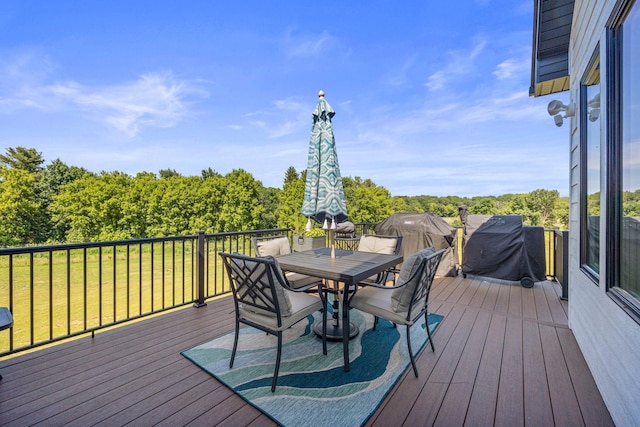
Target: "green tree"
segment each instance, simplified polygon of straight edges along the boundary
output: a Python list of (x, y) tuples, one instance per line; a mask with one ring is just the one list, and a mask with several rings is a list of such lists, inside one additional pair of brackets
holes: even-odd
[(205, 180), (209, 178), (220, 177), (221, 175), (210, 167), (206, 169), (203, 169), (201, 172), (201, 177), (204, 181)]
[(640, 190), (637, 190), (633, 192), (627, 191), (623, 192), (623, 201), (622, 212), (623, 216), (631, 217), (635, 217), (640, 216)]
[(353, 179), (347, 178), (343, 178), (343, 182), (345, 189), (345, 196), (347, 199), (347, 210), (350, 221), (355, 222), (378, 222), (389, 216), (394, 212), (391, 204), (391, 196), (388, 190), (375, 184), (370, 179), (362, 180), (359, 176)]
[(35, 182), (35, 192), (41, 206), (41, 210), (39, 216), (40, 221), (39, 228), (39, 242), (49, 241), (60, 242), (65, 241), (64, 230), (56, 226), (51, 217), (51, 213), (49, 206), (60, 192), (63, 186), (72, 182), (89, 173), (86, 169), (73, 166), (68, 166), (59, 159), (56, 159), (49, 164), (41, 174), (41, 178)]
[(83, 168), (72, 166), (68, 166), (59, 159), (56, 159), (49, 164), (43, 171), (42, 178), (37, 184), (37, 191), (43, 202), (47, 205), (53, 200), (54, 196), (58, 194), (63, 186), (78, 179), (89, 172)]
[(193, 231), (203, 230), (207, 233), (219, 232), (219, 218), (223, 203), (223, 197), (225, 193), (227, 183), (226, 178), (219, 174), (210, 176), (202, 182), (197, 195), (195, 195), (194, 208), (194, 217), (191, 222)]
[(147, 218), (148, 225), (147, 234), (155, 237), (191, 234), (196, 233), (198, 224), (194, 224), (201, 204), (195, 203), (199, 196), (201, 186), (203, 182), (200, 177), (191, 177), (173, 176), (168, 178), (158, 180), (153, 191), (150, 195)]
[(24, 147), (19, 146), (14, 148), (13, 147), (7, 148), (5, 155), (0, 155), (0, 164), (10, 168), (23, 170), (33, 175), (40, 173), (43, 169), (42, 165), (44, 161), (41, 153), (32, 148), (28, 149)]
[(182, 175), (175, 170), (176, 169), (172, 169), (168, 168), (170, 169), (163, 169), (159, 170), (159, 175), (161, 179), (166, 179), (174, 177), (179, 177)]
[(40, 206), (35, 195), (33, 183), (35, 179), (30, 172), (19, 168), (0, 167), (0, 245), (5, 246), (14, 246), (35, 243), (35, 237), (37, 233), (34, 229), (38, 221), (37, 217), (40, 210)]
[(47, 240), (47, 236), (50, 232), (51, 227), (47, 210), (48, 202), (42, 199), (39, 193), (39, 183), (42, 179), (43, 169), (42, 165), (44, 162), (42, 155), (33, 148), (29, 149), (20, 146), (7, 148), (5, 155), (0, 155), (0, 164), (7, 168), (22, 171), (32, 176), (33, 179), (31, 184), (37, 206), (36, 211), (30, 213), (29, 222), (29, 237), (21, 243), (40, 243)]
[(129, 175), (119, 172), (102, 172), (98, 175), (86, 174), (80, 178), (62, 187), (60, 194), (56, 196), (50, 206), (53, 220), (61, 230), (66, 230), (66, 240), (73, 242), (83, 242), (121, 239), (131, 237), (119, 228), (123, 218), (122, 203), (126, 196), (132, 181)]
[(410, 205), (408, 202), (409, 198), (401, 196), (393, 196), (391, 199), (391, 208), (394, 213), (407, 212), (412, 212)]
[(284, 184), (282, 190), (278, 193), (277, 228), (293, 228), (296, 233), (302, 233), (305, 228), (307, 220), (301, 212), (303, 201), (305, 183), (301, 177), (294, 179), (290, 172), (292, 168), (289, 168), (285, 174)]
[(261, 223), (259, 227), (263, 229), (277, 228), (277, 223), (278, 219), (277, 214), (279, 203), (279, 196), (280, 190), (272, 187), (265, 188), (261, 188), (258, 195), (259, 202), (263, 207), (263, 211), (261, 215)]
[(477, 198), (473, 198), (473, 203), (469, 207), (469, 211), (471, 214), (488, 215), (493, 215), (497, 213), (497, 208), (496, 203), (494, 198), (488, 197), (479, 197)]
[(296, 170), (293, 166), (290, 166), (285, 173), (284, 182), (283, 181), (283, 186), (290, 182), (292, 182), (296, 181), (300, 179), (300, 177)]
[(560, 197), (556, 202), (554, 213), (554, 217), (556, 218), (556, 222), (554, 225), (559, 227), (562, 229), (568, 229), (569, 225), (569, 197)]
[(265, 207), (258, 203), (260, 190), (262, 188), (262, 184), (254, 179), (252, 175), (243, 169), (237, 169), (226, 175), (225, 177), (227, 184), (223, 198), (223, 203), (219, 219), (219, 225), (218, 229), (222, 231), (237, 231), (254, 229), (259, 228), (262, 213)]
[(125, 192), (123, 192), (120, 202), (120, 216), (117, 223), (117, 235), (123, 239), (140, 238), (149, 237), (148, 230), (149, 225), (148, 218), (148, 208), (149, 202), (157, 184), (156, 174), (149, 172), (140, 172), (130, 181)]
[(535, 212), (539, 218), (537, 223), (531, 223), (531, 225), (538, 225), (552, 227), (555, 221), (555, 212), (556, 204), (559, 198), (559, 194), (557, 190), (553, 190), (537, 189), (527, 194), (527, 204), (530, 212)]

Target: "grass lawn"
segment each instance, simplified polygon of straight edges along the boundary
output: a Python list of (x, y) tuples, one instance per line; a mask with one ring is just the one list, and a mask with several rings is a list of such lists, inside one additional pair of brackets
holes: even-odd
[[(196, 299), (195, 256), (190, 242), (168, 242), (126, 246), (65, 250), (48, 253), (24, 254), (0, 257), (0, 306), (8, 306), (12, 301), (13, 327), (13, 349), (86, 330), (177, 305)], [(205, 279), (205, 295), (213, 295), (224, 291), (224, 272), (215, 247), (209, 247), (208, 270)], [(0, 352), (8, 350), (10, 331), (2, 331), (0, 335)]]

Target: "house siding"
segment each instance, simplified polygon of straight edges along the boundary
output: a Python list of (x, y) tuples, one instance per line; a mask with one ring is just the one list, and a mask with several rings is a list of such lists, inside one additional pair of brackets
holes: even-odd
[[(607, 268), (604, 247), (602, 247), (600, 257), (600, 283), (596, 283), (580, 270), (580, 151), (579, 110), (572, 122), (571, 138), (570, 209), (569, 308), (569, 325), (573, 332), (614, 421), (619, 426), (636, 426), (640, 424), (640, 326), (617, 305), (607, 294), (605, 281)], [(606, 99), (606, 23), (614, 9), (616, 0), (598, 1), (578, 1), (575, 4), (569, 59), (571, 82), (571, 99), (579, 108), (579, 96), (581, 79), (596, 47), (600, 44), (600, 67), (602, 99)], [(601, 205), (600, 242), (607, 242), (605, 225), (607, 192), (606, 187), (606, 129), (607, 105), (603, 102), (601, 118), (601, 184)]]

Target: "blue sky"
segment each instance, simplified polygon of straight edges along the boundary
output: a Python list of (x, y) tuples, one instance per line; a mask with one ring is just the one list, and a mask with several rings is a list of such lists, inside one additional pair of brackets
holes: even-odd
[(281, 187), (286, 168), (305, 169), (312, 112), (321, 88), (336, 112), (333, 122), (342, 176), (369, 178), (395, 195), (493, 195), (528, 192), (538, 188), (555, 189), (567, 196), (569, 179), (569, 125), (557, 128), (545, 108), (552, 99), (568, 100), (568, 93), (538, 98), (529, 97), (533, 9), (533, 0), (388, 1), (348, 2), (252, 1), (231, 2), (187, 1), (2, 0), (0, 8), (0, 150), (18, 146), (40, 150), (47, 164), (55, 159), (93, 171), (152, 172), (172, 168), (184, 175), (197, 175), (209, 167), (224, 175), (237, 167), (245, 169), (266, 186)]

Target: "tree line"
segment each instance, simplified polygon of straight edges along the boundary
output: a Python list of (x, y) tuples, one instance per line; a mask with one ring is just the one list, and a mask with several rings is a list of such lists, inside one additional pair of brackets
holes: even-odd
[[(79, 166), (68, 166), (58, 158), (46, 165), (41, 153), (32, 148), (10, 147), (0, 158), (0, 247), (51, 243), (104, 241), (192, 234), (201, 229), (207, 233), (276, 228), (291, 228), (303, 233), (307, 219), (300, 213), (304, 191), (306, 171), (299, 172), (291, 166), (284, 173), (282, 188), (265, 187), (246, 170), (236, 169), (223, 176), (209, 167), (198, 176), (184, 176), (171, 169), (138, 173), (134, 176), (117, 171), (93, 173)], [(378, 222), (396, 212), (431, 212), (459, 226), (458, 206), (465, 204), (473, 214), (520, 214), (527, 224), (566, 227), (568, 223), (568, 199), (559, 197), (557, 190), (536, 190), (529, 193), (478, 197), (392, 196), (389, 191), (368, 179), (343, 177), (349, 219), (353, 222)]]

